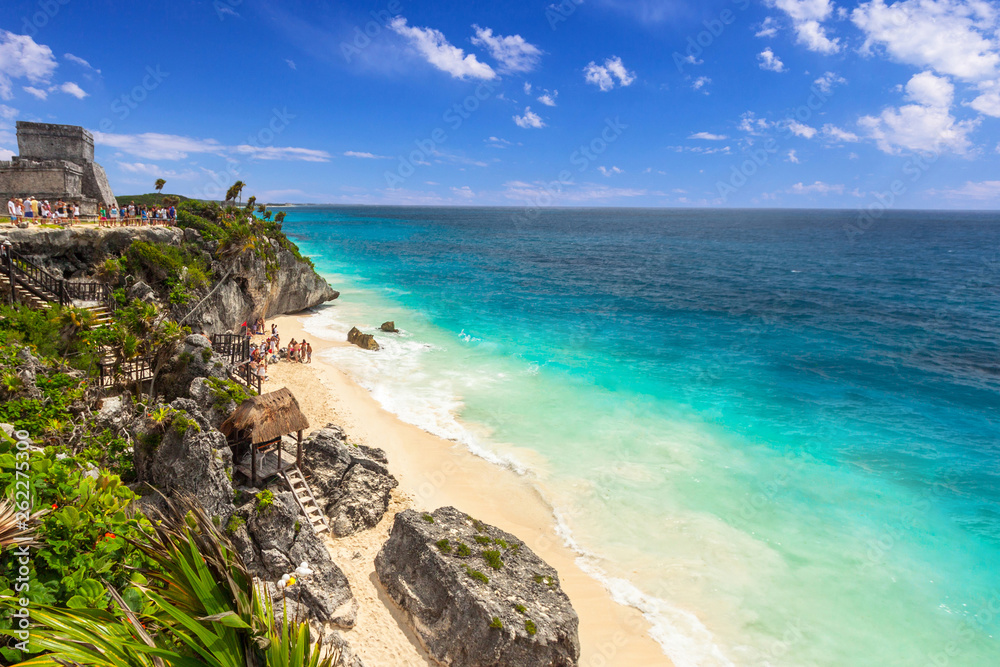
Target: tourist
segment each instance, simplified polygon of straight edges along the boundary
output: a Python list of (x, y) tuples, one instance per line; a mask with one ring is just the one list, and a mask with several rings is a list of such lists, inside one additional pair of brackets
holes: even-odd
[(311, 363), (311, 359), (312, 349), (311, 344), (306, 343), (306, 349), (305, 354), (307, 363)]
[(73, 217), (74, 221), (78, 221), (80, 218), (80, 207), (78, 202), (74, 202), (72, 206), (73, 213)]
[(18, 220), (18, 216), (17, 211), (18, 209), (17, 204), (14, 198), (11, 198), (8, 202), (7, 206), (8, 210), (8, 214), (10, 218), (11, 224), (16, 224)]

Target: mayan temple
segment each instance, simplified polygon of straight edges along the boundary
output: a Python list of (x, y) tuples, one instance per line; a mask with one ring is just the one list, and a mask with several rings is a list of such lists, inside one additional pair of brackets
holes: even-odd
[(86, 216), (95, 215), (100, 204), (113, 205), (115, 199), (103, 168), (94, 161), (94, 136), (83, 127), (18, 121), (17, 126), (18, 155), (7, 161), (0, 161), (0, 197), (4, 201), (12, 197), (25, 198), (32, 196), (40, 200), (56, 201), (60, 199), (80, 205), (81, 213)]

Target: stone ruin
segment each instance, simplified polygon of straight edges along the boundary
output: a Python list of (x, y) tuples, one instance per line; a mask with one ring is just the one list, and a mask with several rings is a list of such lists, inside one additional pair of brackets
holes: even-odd
[(18, 121), (16, 125), (19, 155), (8, 161), (0, 161), (0, 203), (5, 204), (8, 199), (34, 197), (38, 200), (47, 200), (54, 204), (58, 199), (79, 204), (83, 216), (96, 216), (100, 204), (111, 207), (116, 201), (103, 168), (94, 161), (94, 136), (83, 127)]

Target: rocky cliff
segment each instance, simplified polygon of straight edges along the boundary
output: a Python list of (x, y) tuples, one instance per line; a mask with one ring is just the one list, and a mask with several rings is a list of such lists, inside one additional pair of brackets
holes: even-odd
[(121, 275), (123, 285), (130, 289), (141, 283), (150, 285), (149, 289), (160, 303), (169, 306), (172, 315), (197, 331), (222, 332), (235, 330), (247, 319), (293, 313), (333, 300), (339, 296), (310, 266), (276, 241), (271, 240), (276, 265), (268, 267), (252, 252), (224, 258), (216, 253), (218, 243), (206, 240), (195, 230), (166, 227), (136, 227), (114, 228), (77, 227), (64, 230), (31, 228), (24, 230), (14, 229), (3, 232), (19, 252), (57, 276), (73, 281), (95, 280), (105, 260), (120, 258), (135, 241), (182, 249), (211, 268), (211, 283), (193, 290), (185, 303), (170, 304), (168, 288), (161, 276)]

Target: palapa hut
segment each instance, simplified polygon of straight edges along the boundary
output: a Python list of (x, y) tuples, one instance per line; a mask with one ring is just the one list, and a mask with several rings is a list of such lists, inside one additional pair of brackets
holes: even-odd
[[(237, 469), (249, 478), (255, 486), (259, 478), (264, 479), (301, 465), (303, 433), (309, 426), (308, 420), (302, 412), (294, 395), (285, 387), (274, 392), (253, 397), (243, 402), (225, 421), (219, 429), (226, 435), (234, 452)], [(293, 461), (290, 456), (283, 456), (282, 447), (283, 437), (296, 434), (296, 455)]]

